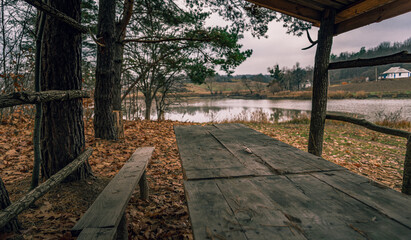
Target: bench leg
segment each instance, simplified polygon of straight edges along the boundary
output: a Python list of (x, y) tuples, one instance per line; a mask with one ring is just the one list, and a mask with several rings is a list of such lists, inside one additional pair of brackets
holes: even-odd
[(128, 240), (128, 231), (127, 222), (126, 213), (124, 212), (117, 229), (116, 235), (116, 239), (119, 240)]
[(148, 200), (149, 190), (148, 182), (147, 181), (146, 176), (146, 172), (144, 171), (142, 176), (139, 182), (140, 192), (140, 199), (147, 200)]

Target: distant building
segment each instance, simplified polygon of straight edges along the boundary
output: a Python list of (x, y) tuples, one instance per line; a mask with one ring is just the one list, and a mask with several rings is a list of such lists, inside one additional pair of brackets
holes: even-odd
[(382, 79), (389, 79), (404, 78), (411, 77), (411, 72), (406, 69), (399, 67), (391, 67), (391, 68), (384, 72), (380, 75)]

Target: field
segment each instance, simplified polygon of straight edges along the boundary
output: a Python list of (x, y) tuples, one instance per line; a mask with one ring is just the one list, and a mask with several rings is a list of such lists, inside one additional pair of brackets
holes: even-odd
[(376, 92), (407, 92), (411, 93), (411, 78), (406, 78), (404, 79), (392, 79), (382, 80), (375, 82), (350, 83), (345, 85), (340, 85), (330, 86), (329, 91), (341, 91), (352, 92), (350, 93), (362, 91), (369, 93)]
[[(375, 82), (371, 82), (353, 83), (333, 85), (329, 86), (329, 99), (338, 99), (355, 98), (359, 99), (368, 98), (411, 98), (411, 78), (407, 78), (405, 79), (400, 79), (382, 80)], [(283, 91), (275, 93), (274, 94), (268, 91), (267, 84), (263, 83), (252, 82), (250, 86), (253, 93), (239, 80), (233, 80), (233, 82), (215, 82), (212, 87), (214, 95), (229, 96), (260, 97), (278, 99), (286, 98), (297, 99), (311, 99), (311, 90), (299, 91)], [(184, 96), (211, 96), (210, 92), (206, 84), (199, 85), (188, 83), (186, 87), (187, 92), (183, 93)]]

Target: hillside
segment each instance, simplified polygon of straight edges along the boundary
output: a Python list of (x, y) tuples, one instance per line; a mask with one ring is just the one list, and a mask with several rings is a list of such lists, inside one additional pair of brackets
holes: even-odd
[(401, 79), (383, 80), (375, 82), (376, 81), (370, 82), (352, 83), (344, 85), (334, 85), (330, 86), (329, 91), (344, 91), (353, 93), (361, 91), (368, 92), (403, 92), (401, 93), (407, 92), (411, 92), (411, 78)]

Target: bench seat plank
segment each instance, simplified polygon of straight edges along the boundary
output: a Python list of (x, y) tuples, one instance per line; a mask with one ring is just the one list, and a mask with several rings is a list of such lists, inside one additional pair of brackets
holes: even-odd
[(78, 239), (97, 240), (111, 240), (115, 238), (116, 232), (116, 228), (86, 228), (84, 229), (83, 229), (78, 237)]
[(90, 228), (117, 228), (122, 217), (125, 209), (132, 194), (145, 170), (154, 148), (152, 147), (143, 147), (137, 149), (117, 174), (100, 194), (84, 215), (77, 223), (72, 230), (73, 235), (79, 234), (83, 229)]

